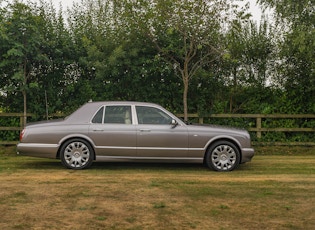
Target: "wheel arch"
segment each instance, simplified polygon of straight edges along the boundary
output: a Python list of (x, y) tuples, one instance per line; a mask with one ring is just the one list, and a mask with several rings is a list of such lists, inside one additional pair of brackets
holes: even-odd
[(56, 156), (57, 159), (60, 159), (61, 149), (66, 142), (73, 139), (77, 139), (85, 141), (90, 145), (93, 150), (94, 154), (94, 159), (92, 160), (96, 160), (95, 146), (93, 141), (88, 137), (84, 135), (73, 135), (65, 137), (64, 138), (60, 140), (59, 145), (59, 146)]
[(206, 155), (208, 151), (212, 146), (221, 141), (225, 141), (230, 142), (236, 146), (240, 154), (239, 165), (242, 161), (242, 153), (241, 146), (238, 140), (232, 137), (220, 136), (219, 136), (215, 138), (210, 140), (207, 144), (205, 150), (203, 160), (205, 162)]

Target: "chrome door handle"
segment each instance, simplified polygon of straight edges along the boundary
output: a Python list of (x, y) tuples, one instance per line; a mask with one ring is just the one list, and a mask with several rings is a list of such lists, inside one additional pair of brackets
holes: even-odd
[(149, 129), (140, 129), (140, 132), (151, 132), (151, 130)]

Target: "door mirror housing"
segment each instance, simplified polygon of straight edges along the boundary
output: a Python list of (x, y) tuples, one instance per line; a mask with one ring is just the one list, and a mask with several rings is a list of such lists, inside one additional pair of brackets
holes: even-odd
[(173, 118), (171, 122), (172, 128), (175, 128), (178, 124), (178, 122), (174, 119)]

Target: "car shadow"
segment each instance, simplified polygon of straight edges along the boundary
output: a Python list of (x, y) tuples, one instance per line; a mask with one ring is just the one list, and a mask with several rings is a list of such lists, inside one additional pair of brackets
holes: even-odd
[(150, 170), (157, 171), (163, 170), (180, 171), (195, 170), (193, 171), (200, 170), (207, 170), (207, 168), (201, 164), (193, 163), (155, 163), (149, 162), (151, 163), (145, 162), (147, 163), (141, 162), (94, 162), (92, 166), (91, 165), (91, 169), (97, 169), (118, 170)]
[[(185, 171), (194, 170), (209, 170), (201, 164), (193, 163), (153, 163), (131, 162), (94, 162), (90, 168), (83, 170), (156, 170), (181, 170)], [(56, 160), (35, 160), (33, 161), (29, 160), (29, 161), (21, 163), (19, 168), (36, 169), (40, 170), (47, 169), (63, 170), (67, 170), (61, 163), (60, 161)]]
[[(99, 170), (97, 171), (105, 170), (114, 171), (127, 170), (150, 171), (183, 171), (187, 172), (192, 171), (190, 172), (205, 171), (214, 171), (209, 169), (202, 164), (198, 163), (170, 163), (136, 162), (94, 162), (90, 168), (83, 170), (93, 170), (91, 171)], [(55, 170), (70, 170), (72, 169), (67, 169), (61, 164), (60, 160), (46, 159), (35, 159), (33, 160), (29, 160), (22, 163), (18, 168), (40, 170), (46, 169)], [(242, 164), (234, 171), (243, 171), (248, 169), (247, 164)]]

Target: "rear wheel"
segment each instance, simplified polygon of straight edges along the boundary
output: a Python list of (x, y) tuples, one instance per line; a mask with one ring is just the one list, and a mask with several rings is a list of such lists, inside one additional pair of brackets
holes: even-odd
[(221, 141), (214, 143), (208, 150), (205, 157), (205, 162), (207, 166), (208, 167), (216, 171), (231, 171), (236, 168), (239, 164), (240, 160), (240, 153), (237, 147), (232, 143), (228, 141)]
[(94, 151), (90, 144), (87, 141), (79, 139), (73, 139), (64, 143), (61, 148), (60, 156), (62, 164), (66, 167), (70, 169), (84, 169), (90, 167), (93, 162), (94, 156)]

